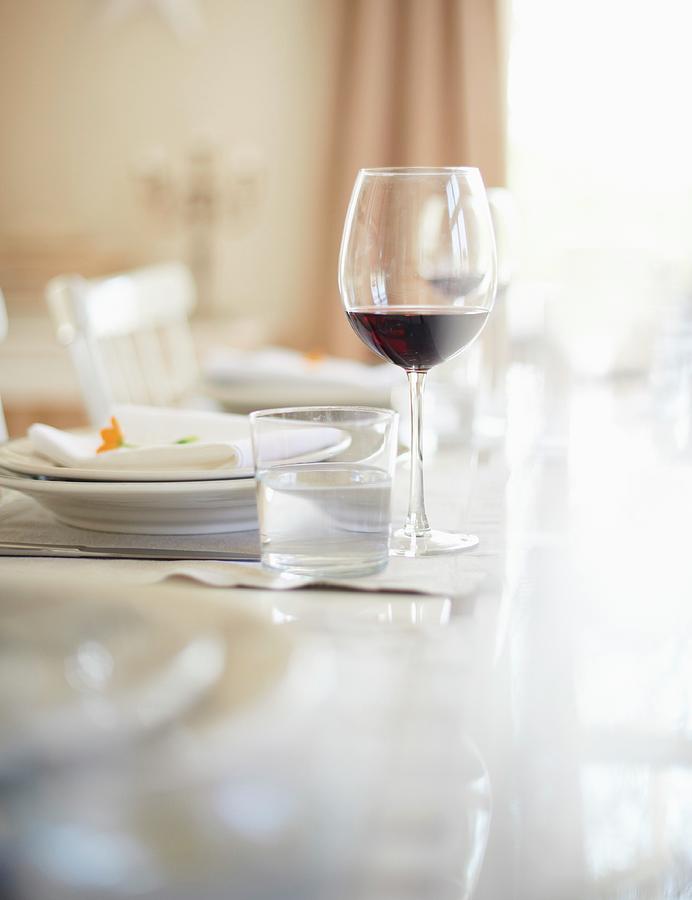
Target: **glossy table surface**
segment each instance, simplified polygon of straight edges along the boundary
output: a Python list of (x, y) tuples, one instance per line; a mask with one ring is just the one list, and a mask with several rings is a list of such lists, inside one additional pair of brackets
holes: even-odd
[[(481, 450), (476, 480), (490, 487), (458, 523), (478, 531), (482, 542), (459, 566), (485, 575), (476, 592), (457, 597), (310, 591), (214, 590), (182, 579), (144, 588), (111, 562), (106, 585), (94, 560), (0, 560), (3, 598), (96, 591), (189, 610), (214, 608), (214, 615), (251, 615), (289, 637), (300, 677), (291, 690), (283, 688), (205, 751), (216, 762), (202, 778), (173, 728), (87, 764), (35, 774), (4, 787), (8, 802), (0, 873), (7, 896), (16, 898), (144, 896), (149, 897), (334, 898), (371, 900), (474, 897), (561, 900), (689, 897), (692, 891), (692, 468), (689, 455), (672, 451), (643, 382), (574, 384), (531, 365), (515, 365), (508, 374), (506, 440)], [(458, 451), (444, 448), (428, 463), (433, 515), (461, 518)], [(154, 789), (151, 773), (158, 768), (169, 773)]]

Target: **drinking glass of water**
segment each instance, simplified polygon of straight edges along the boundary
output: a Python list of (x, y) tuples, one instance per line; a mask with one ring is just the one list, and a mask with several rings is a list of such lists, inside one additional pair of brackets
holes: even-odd
[(386, 567), (389, 550), (391, 511), (391, 491), (397, 447), (398, 415), (392, 410), (358, 407), (303, 407), (256, 411), (250, 416), (257, 489), (262, 561), (265, 566), (302, 575), (330, 577), (348, 577), (374, 573)]

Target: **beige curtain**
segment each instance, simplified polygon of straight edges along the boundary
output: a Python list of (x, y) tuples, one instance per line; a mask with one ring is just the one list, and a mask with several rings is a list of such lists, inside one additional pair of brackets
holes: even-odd
[(336, 354), (368, 358), (368, 354), (348, 326), (340, 309), (336, 280), (338, 252), (344, 217), (355, 175), (360, 167), (416, 165), (475, 165), (481, 169), (486, 185), (503, 185), (505, 174), (505, 139), (504, 72), (499, 5), (503, 0), (333, 0), (331, 32), (334, 73), (321, 197), (317, 220), (318, 239), (315, 244), (314, 284), (312, 290), (313, 345)]

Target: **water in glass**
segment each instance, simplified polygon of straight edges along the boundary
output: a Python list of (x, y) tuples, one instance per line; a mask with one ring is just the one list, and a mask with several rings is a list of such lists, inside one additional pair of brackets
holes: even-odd
[(263, 562), (269, 566), (298, 574), (348, 576), (378, 571), (386, 566), (391, 514), (391, 476), (385, 471), (365, 464), (321, 463), (277, 466), (258, 475), (258, 500)]

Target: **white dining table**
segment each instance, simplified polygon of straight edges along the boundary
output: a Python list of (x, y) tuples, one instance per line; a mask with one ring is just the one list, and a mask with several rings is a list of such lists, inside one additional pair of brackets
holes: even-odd
[(59, 596), (131, 598), (190, 616), (247, 617), (286, 639), (295, 663), (293, 687), (283, 682), (261, 702), (230, 713), (229, 726), (208, 748), (209, 771), (190, 774), (191, 751), (174, 727), (76, 769), (39, 774), (33, 784), (6, 787), (13, 812), (1, 837), (0, 887), (16, 898), (144, 896), (159, 898), (216, 897), (368, 900), (462, 898), (548, 900), (640, 897), (683, 898), (692, 887), (692, 571), (688, 547), (692, 521), (692, 462), (686, 453), (673, 450), (651, 409), (646, 383), (582, 383), (524, 363), (509, 370), (505, 439), (479, 443), (476, 470), (467, 467), (468, 448), (443, 448), (427, 462), (432, 520), (478, 532), (479, 547), (440, 565), (439, 593), (433, 573), (426, 593), (313, 589), (282, 591), (208, 585), (203, 572), (162, 578), (168, 564), (152, 561), (5, 558), (0, 561), (2, 599)]

